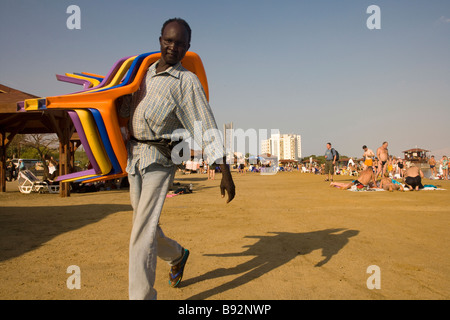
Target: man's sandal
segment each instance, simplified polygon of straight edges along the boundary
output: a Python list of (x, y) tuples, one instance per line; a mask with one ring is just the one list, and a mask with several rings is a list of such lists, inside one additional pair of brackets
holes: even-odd
[(179, 263), (171, 267), (171, 269), (169, 273), (169, 284), (174, 288), (178, 286), (182, 279), (185, 265), (189, 256), (189, 250), (185, 249), (184, 250), (184, 251), (182, 259)]

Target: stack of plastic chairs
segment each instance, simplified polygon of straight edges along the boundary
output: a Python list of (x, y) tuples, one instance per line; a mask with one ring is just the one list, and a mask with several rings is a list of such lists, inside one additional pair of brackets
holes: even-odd
[[(18, 103), (18, 111), (29, 112), (40, 110), (67, 110), (90, 162), (92, 169), (65, 175), (59, 176), (56, 181), (65, 182), (80, 182), (85, 183), (120, 178), (126, 176), (127, 152), (126, 148), (128, 119), (120, 118), (116, 107), (116, 100), (122, 96), (131, 94), (137, 91), (150, 65), (157, 61), (160, 57), (160, 52), (150, 52), (135, 56), (125, 57), (117, 61), (106, 76), (102, 76), (84, 72), (71, 74), (57, 75), (58, 80), (84, 86), (82, 91), (64, 95), (26, 100)], [(195, 52), (187, 52), (182, 64), (185, 68), (196, 74), (203, 86), (207, 98), (209, 98), (207, 79), (201, 59)]]

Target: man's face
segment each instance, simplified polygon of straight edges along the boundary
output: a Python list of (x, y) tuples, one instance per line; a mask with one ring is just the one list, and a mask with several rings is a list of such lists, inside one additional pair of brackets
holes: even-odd
[(327, 144), (327, 149), (331, 149), (331, 145), (329, 144)]
[(387, 141), (383, 146), (384, 146), (385, 149), (387, 149), (388, 145)]
[(175, 22), (171, 22), (164, 28), (162, 36), (159, 39), (160, 43), (161, 57), (162, 60), (169, 65), (174, 65), (179, 62), (183, 59), (190, 46), (189, 43), (188, 33), (184, 26), (179, 23)]

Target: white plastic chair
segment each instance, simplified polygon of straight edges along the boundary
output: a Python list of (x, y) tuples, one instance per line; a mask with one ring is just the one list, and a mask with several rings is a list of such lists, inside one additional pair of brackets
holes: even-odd
[(18, 187), (20, 192), (23, 193), (28, 194), (32, 192), (37, 192), (42, 193), (46, 191), (48, 191), (48, 185), (45, 181), (41, 181), (29, 170), (21, 170), (20, 172), (19, 170), (18, 181)]

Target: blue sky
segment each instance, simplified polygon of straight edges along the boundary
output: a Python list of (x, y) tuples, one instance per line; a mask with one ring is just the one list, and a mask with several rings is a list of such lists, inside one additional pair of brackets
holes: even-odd
[[(363, 143), (375, 150), (384, 141), (388, 141), (390, 153), (400, 157), (401, 151), (417, 146), (429, 149), (437, 155), (450, 152), (450, 1), (425, 0), (369, 1), (360, 0), (326, 1), (263, 1), (259, 0), (235, 1), (149, 1), (43, 0), (37, 1), (1, 0), (0, 23), (0, 83), (44, 97), (77, 91), (81, 87), (56, 81), (55, 74), (84, 71), (105, 75), (118, 58), (159, 49), (158, 39), (162, 23), (169, 18), (182, 17), (188, 21), (193, 31), (191, 49), (202, 57), (207, 74), (210, 88), (210, 102), (220, 129), (224, 123), (233, 122), (236, 129), (279, 129), (281, 133), (302, 134), (303, 155), (324, 154), (326, 142), (330, 141), (343, 155), (360, 156)], [(81, 8), (81, 30), (71, 30), (66, 27), (67, 7), (74, 4)], [(381, 8), (381, 30), (368, 30), (366, 20), (371, 16), (365, 10), (373, 4)]]

